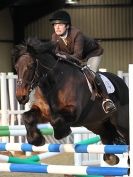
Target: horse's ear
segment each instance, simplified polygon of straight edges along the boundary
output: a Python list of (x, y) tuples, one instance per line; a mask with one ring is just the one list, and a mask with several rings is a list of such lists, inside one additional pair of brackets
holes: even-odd
[(11, 58), (13, 62), (13, 65), (15, 65), (17, 57), (18, 57), (19, 50), (18, 50), (17, 46), (16, 46), (12, 48), (11, 53)]
[(15, 45), (11, 51), (11, 56), (13, 63), (14, 64), (15, 64), (20, 55), (24, 53), (25, 51), (25, 49), (23, 45)]

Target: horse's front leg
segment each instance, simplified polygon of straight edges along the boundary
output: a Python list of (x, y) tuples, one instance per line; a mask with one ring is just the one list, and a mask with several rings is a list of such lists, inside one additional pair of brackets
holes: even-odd
[(54, 135), (55, 139), (59, 139), (57, 140), (67, 137), (71, 132), (71, 130), (69, 125), (67, 125), (63, 117), (59, 116), (57, 118), (51, 121), (51, 124), (54, 130)]
[(36, 146), (44, 145), (45, 143), (45, 139), (43, 135), (42, 135), (40, 131), (37, 127), (37, 125), (39, 122), (40, 124), (43, 119), (43, 117), (40, 110), (38, 109), (32, 108), (32, 109), (24, 113), (23, 114), (22, 116), (23, 122), (26, 128), (27, 132), (27, 139), (28, 143), (29, 143)]
[(37, 127), (37, 124), (40, 123), (46, 123), (50, 122), (51, 117), (49, 105), (48, 105), (47, 101), (43, 95), (42, 92), (39, 87), (37, 87), (33, 96), (33, 101), (31, 110), (24, 113), (23, 116), (23, 121), (25, 125), (27, 132), (27, 139), (29, 143), (34, 145), (39, 146), (45, 144), (45, 139), (43, 135), (42, 135), (40, 131)]

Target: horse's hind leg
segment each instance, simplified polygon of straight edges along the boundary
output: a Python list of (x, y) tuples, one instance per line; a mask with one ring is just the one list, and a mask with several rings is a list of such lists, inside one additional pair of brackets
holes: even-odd
[[(115, 138), (119, 135), (118, 134), (114, 126), (111, 124), (109, 118), (107, 121), (100, 125), (98, 125), (97, 128), (95, 124), (95, 128), (94, 133), (99, 134), (102, 142), (105, 145), (113, 145), (114, 143)], [(117, 156), (114, 154), (108, 154), (110, 153), (106, 154), (106, 152), (103, 156), (103, 160), (110, 165), (114, 165), (119, 163), (119, 159), (118, 156)]]
[[(108, 164), (111, 165), (115, 165), (119, 163), (119, 157), (117, 155), (108, 153), (109, 154), (105, 153), (103, 156), (103, 160)], [(112, 142), (113, 138), (112, 140), (110, 138), (112, 137), (106, 137), (108, 136), (104, 137), (106, 136), (101, 136), (101, 140), (103, 144), (108, 145), (113, 145), (113, 142), (112, 144), (113, 140)], [(109, 141), (110, 139), (111, 141)]]
[(45, 144), (45, 139), (41, 133), (39, 129), (37, 129), (37, 124), (39, 123), (39, 119), (43, 117), (42, 116), (41, 113), (39, 109), (32, 109), (29, 111), (25, 112), (22, 116), (23, 121), (27, 131), (27, 139), (28, 143), (32, 144), (36, 146), (39, 146)]

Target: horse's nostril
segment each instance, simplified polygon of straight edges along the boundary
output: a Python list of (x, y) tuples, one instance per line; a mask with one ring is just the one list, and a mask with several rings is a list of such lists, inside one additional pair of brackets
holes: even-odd
[(22, 100), (26, 100), (27, 98), (28, 97), (24, 95), (23, 97), (22, 95)]
[(17, 99), (20, 104), (25, 104), (29, 101), (29, 97), (25, 95), (21, 96), (17, 96)]

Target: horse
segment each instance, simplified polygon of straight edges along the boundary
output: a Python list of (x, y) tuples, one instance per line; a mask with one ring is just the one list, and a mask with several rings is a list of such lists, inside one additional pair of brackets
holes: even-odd
[[(58, 56), (54, 54), (55, 44), (50, 41), (46, 42), (42, 42), (41, 40), (29, 38), (25, 42), (15, 46), (12, 54), (14, 67), (18, 76), (16, 87), (16, 98), (20, 104), (26, 104), (29, 100), (29, 96), (32, 90), (35, 89), (34, 100), (29, 111), (23, 113), (22, 117), (27, 133), (27, 139), (29, 143), (38, 146), (45, 144), (45, 139), (37, 127), (38, 123), (49, 123), (52, 125), (54, 132), (54, 137), (59, 140), (67, 136), (71, 133), (71, 127), (86, 127), (87, 129), (100, 136), (102, 143), (107, 145), (120, 144), (129, 144), (129, 93), (128, 88), (124, 81), (121, 78), (114, 74), (109, 72), (98, 73), (108, 78), (114, 87), (113, 93), (108, 94), (110, 99), (114, 102), (117, 110), (112, 113), (105, 113), (102, 107), (103, 98), (97, 94), (95, 87), (95, 82), (91, 76), (86, 78), (83, 67), (78, 65), (76, 62), (68, 58), (66, 59)], [(113, 154), (104, 154), (103, 159), (111, 164), (117, 164), (119, 160), (117, 156)]]

